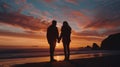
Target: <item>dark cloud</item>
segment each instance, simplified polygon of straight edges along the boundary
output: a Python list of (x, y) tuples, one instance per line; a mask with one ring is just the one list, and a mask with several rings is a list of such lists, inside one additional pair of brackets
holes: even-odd
[(87, 28), (92, 28), (97, 29), (102, 28), (106, 28), (110, 29), (115, 28), (120, 26), (120, 0), (108, 0), (106, 1), (105, 1), (100, 4), (99, 3), (99, 7), (98, 5), (95, 10), (96, 12), (96, 14), (94, 20), (89, 24), (84, 27)]
[(0, 1), (0, 12), (5, 12), (6, 14), (9, 10), (10, 13), (11, 9), (11, 5), (9, 5), (9, 4), (2, 1)]
[(46, 29), (49, 24), (44, 21), (42, 21), (39, 19), (35, 18), (31, 16), (28, 16), (17, 13), (0, 13), (0, 23), (4, 23), (10, 25), (23, 28), (26, 29), (35, 30), (35, 31), (43, 29)]
[(77, 6), (78, 2), (77, 0), (76, 0), (64, 0), (69, 3), (76, 4)]
[(56, 1), (54, 0), (44, 0), (45, 2), (50, 3)]
[[(120, 29), (120, 3), (119, 5), (120, 1), (120, 0), (105, 0), (107, 1), (103, 1), (96, 7), (95, 12), (96, 13), (94, 17), (94, 20), (90, 23), (85, 26), (84, 29), (89, 29), (92, 31), (87, 32), (89, 31), (85, 32), (81, 32), (85, 35), (89, 35), (93, 36), (93, 35), (97, 36), (101, 35), (99, 36), (107, 36), (111, 34), (118, 33), (119, 33)], [(102, 29), (106, 30), (104, 31), (99, 31)], [(91, 32), (93, 31), (91, 30), (96, 30), (96, 32)]]
[[(47, 21), (43, 21), (43, 19), (37, 19), (41, 17), (33, 18), (36, 16), (43, 16), (39, 14), (41, 14), (38, 8), (37, 10), (32, 4), (27, 2), (26, 0), (22, 0), (18, 1), (19, 0), (9, 1), (13, 3), (14, 3), (15, 6), (11, 5), (12, 4), (3, 0), (1, 0), (0, 3), (0, 23), (2, 23), (14, 26), (23, 28), (24, 29), (29, 29), (30, 30), (37, 31), (41, 30), (46, 31), (44, 30), (48, 27), (49, 23)], [(29, 14), (26, 15), (21, 13), (25, 10), (29, 12), (26, 12)], [(49, 0), (51, 1), (53, 0)]]

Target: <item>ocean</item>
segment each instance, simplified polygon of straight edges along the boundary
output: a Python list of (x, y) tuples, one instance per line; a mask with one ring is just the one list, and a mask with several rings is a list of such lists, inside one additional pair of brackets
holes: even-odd
[[(49, 50), (45, 49), (0, 49), (0, 67), (11, 67), (12, 65), (19, 64), (31, 63), (40, 62), (49, 62), (50, 58), (49, 60)], [(113, 51), (105, 50), (71, 50), (70, 60), (72, 59), (76, 59), (91, 58), (104, 56), (111, 55), (116, 55), (120, 54), (120, 51), (115, 51), (111, 50)], [(64, 54), (63, 50), (57, 50), (56, 49), (55, 54), (54, 58), (58, 61), (60, 61), (64, 60)]]

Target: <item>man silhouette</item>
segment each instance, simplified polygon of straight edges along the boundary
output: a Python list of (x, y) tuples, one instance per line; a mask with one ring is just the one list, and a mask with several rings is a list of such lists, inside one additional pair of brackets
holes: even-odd
[(71, 28), (66, 20), (65, 22), (64, 20), (63, 25), (61, 29), (61, 33), (58, 41), (59, 43), (62, 38), (62, 40), (64, 49), (65, 59), (63, 60), (68, 61), (69, 60), (70, 52), (69, 45), (70, 47), (71, 37), (70, 39), (71, 33)]
[(56, 20), (53, 20), (51, 25), (47, 28), (47, 40), (49, 44), (50, 48), (50, 61), (53, 62), (51, 61), (56, 61), (54, 58), (54, 52), (56, 44), (56, 42), (58, 38), (59, 34), (58, 35), (58, 30), (56, 26), (57, 22)]

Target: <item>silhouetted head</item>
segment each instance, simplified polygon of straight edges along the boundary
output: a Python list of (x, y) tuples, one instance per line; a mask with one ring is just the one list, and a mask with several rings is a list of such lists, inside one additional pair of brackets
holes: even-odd
[(68, 22), (66, 21), (64, 21), (63, 24), (63, 26), (68, 26)]
[(56, 26), (57, 22), (58, 21), (54, 20), (52, 21), (52, 25)]

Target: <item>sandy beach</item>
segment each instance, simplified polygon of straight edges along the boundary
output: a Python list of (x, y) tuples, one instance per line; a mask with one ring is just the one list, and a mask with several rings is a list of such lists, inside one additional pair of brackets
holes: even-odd
[(33, 63), (29, 63), (17, 65), (12, 66), (15, 67), (120, 67), (120, 55), (114, 55), (112, 56), (106, 56), (102, 57), (90, 58), (82, 59), (78, 59), (67, 61), (63, 61), (51, 62), (47, 62)]

